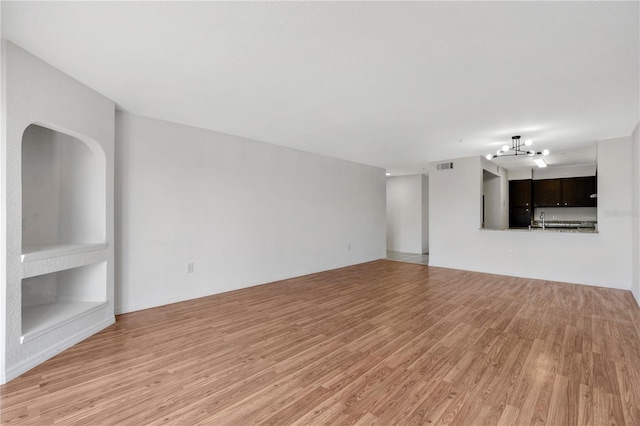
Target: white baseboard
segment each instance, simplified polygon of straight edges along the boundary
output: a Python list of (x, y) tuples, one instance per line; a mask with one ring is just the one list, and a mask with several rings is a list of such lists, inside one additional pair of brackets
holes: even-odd
[(115, 323), (115, 317), (110, 317), (90, 328), (81, 331), (59, 342), (50, 348), (7, 369), (6, 374), (0, 375), (0, 384), (4, 384), (26, 372), (67, 349), (76, 344), (109, 326)]

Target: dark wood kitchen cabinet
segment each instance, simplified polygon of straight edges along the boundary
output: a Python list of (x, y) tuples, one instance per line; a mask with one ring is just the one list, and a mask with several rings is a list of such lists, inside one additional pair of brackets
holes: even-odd
[(530, 226), (532, 222), (532, 207), (516, 207), (514, 208), (510, 208), (509, 213), (509, 228), (526, 228)]
[(596, 207), (598, 200), (590, 196), (597, 193), (597, 178), (595, 177), (582, 177), (567, 179), (563, 179), (563, 198), (564, 206), (571, 207)]
[(528, 180), (515, 180), (509, 182), (509, 197), (510, 207), (530, 207), (531, 205), (532, 182), (529, 178)]
[(528, 179), (529, 180), (515, 180), (509, 182), (509, 227), (512, 228), (528, 227), (531, 223), (533, 210), (532, 207), (532, 180)]
[(561, 179), (548, 179), (544, 180), (539, 180), (533, 181), (533, 203), (534, 207), (542, 207), (561, 206), (562, 201), (562, 184)]
[(596, 207), (597, 200), (590, 196), (596, 193), (597, 179), (594, 175), (590, 177), (584, 177), (553, 179), (537, 180), (533, 181), (532, 187), (533, 203), (533, 207)]

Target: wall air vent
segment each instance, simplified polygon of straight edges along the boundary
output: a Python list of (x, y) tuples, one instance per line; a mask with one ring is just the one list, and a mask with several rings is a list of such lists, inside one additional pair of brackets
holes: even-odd
[(437, 164), (437, 170), (444, 170), (453, 169), (453, 162), (447, 162), (445, 163), (441, 163)]

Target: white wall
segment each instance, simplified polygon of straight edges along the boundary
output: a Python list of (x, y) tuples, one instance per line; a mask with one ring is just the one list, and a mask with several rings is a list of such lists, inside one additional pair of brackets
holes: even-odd
[(632, 151), (631, 159), (632, 163), (631, 197), (632, 203), (631, 215), (632, 217), (632, 284), (631, 289), (637, 302), (640, 306), (640, 124), (638, 124), (635, 129), (631, 137)]
[(591, 164), (589, 165), (581, 165), (557, 167), (535, 168), (532, 171), (533, 180), (566, 178), (575, 177), (581, 177), (596, 176), (597, 166), (596, 164)]
[(491, 229), (504, 229), (500, 226), (501, 222), (501, 202), (500, 197), (502, 192), (500, 177), (484, 170), (483, 177), (483, 187), (484, 207), (484, 227)]
[(427, 219), (423, 215), (423, 174), (413, 175), (388, 177), (386, 186), (387, 194), (387, 203), (386, 207), (387, 217), (387, 249), (393, 251), (419, 254), (423, 253), (424, 247), (423, 222)]
[(420, 175), (422, 176), (422, 239), (422, 253), (429, 253), (429, 211), (428, 207), (429, 195), (428, 176), (424, 175)]
[[(484, 195), (484, 227), (488, 229), (507, 229), (509, 226), (509, 189), (508, 170), (490, 161), (483, 157), (481, 160), (483, 170), (482, 173), (482, 195)], [(482, 221), (482, 210), (481, 212), (481, 223)]]
[(507, 229), (509, 225), (508, 222), (508, 182), (506, 173), (501, 176), (490, 173), (485, 170), (483, 174), (484, 215), (484, 227), (488, 229)]
[(597, 168), (596, 164), (589, 164), (587, 165), (565, 166), (557, 167), (553, 166), (545, 168), (520, 168), (510, 169), (508, 172), (508, 176), (509, 180), (517, 180), (532, 179), (536, 180), (543, 179), (551, 179), (573, 177), (595, 176)]
[(508, 179), (509, 181), (514, 180), (519, 180), (532, 179), (533, 173), (532, 168), (518, 168), (514, 169), (509, 169), (508, 172)]
[(483, 166), (480, 157), (470, 157), (454, 160), (453, 170), (436, 170), (436, 163), (430, 163), (430, 265), (507, 275), (626, 289), (631, 287), (631, 218), (623, 212), (630, 210), (631, 204), (628, 190), (631, 177), (631, 138), (620, 138), (600, 142), (598, 158), (598, 219), (599, 233), (591, 234), (517, 231), (493, 231), (480, 229), (480, 216)]
[[(116, 118), (116, 227), (117, 233), (116, 312), (127, 312), (373, 260), (385, 257), (385, 173), (383, 169), (361, 165), (205, 130), (118, 112)], [(194, 262), (194, 273), (187, 274), (188, 262)]]
[(508, 170), (501, 168), (499, 170), (500, 174), (501, 186), (501, 195), (500, 199), (502, 208), (501, 209), (501, 220), (500, 224), (502, 229), (509, 229), (509, 214), (510, 210), (509, 208), (510, 204), (509, 195), (509, 185)]
[[(0, 39), (0, 149), (3, 155), (0, 155), (0, 268), (3, 272), (7, 266), (6, 258), (7, 254), (7, 199), (6, 195), (7, 183), (7, 158), (6, 154), (7, 132), (6, 108), (7, 104), (6, 94), (7, 90), (6, 43)], [(6, 367), (7, 333), (6, 326), (1, 326), (7, 323), (8, 318), (7, 313), (7, 304), (2, 302), (7, 300), (7, 286), (8, 278), (6, 273), (0, 273), (0, 383), (4, 383), (7, 379), (6, 372)]]

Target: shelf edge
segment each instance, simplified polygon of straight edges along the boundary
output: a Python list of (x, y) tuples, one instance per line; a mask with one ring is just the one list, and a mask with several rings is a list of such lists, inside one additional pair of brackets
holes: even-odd
[(33, 340), (52, 331), (54, 329), (59, 328), (66, 325), (91, 313), (95, 312), (108, 305), (107, 300), (102, 302), (95, 302), (95, 305), (79, 313), (74, 315), (52, 324), (42, 329), (35, 332), (28, 332), (21, 335), (20, 340), (20, 344)]
[(51, 245), (51, 248), (25, 252), (21, 254), (21, 261), (22, 263), (53, 258), (58, 257), (83, 253), (105, 249), (108, 247), (108, 243), (85, 244), (60, 244), (61, 247), (56, 249), (55, 245)]

